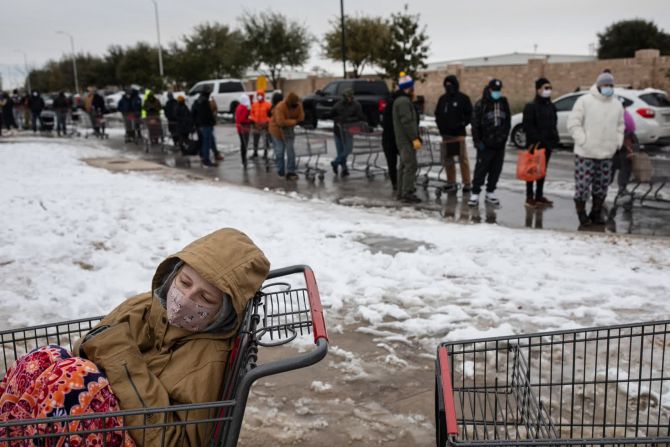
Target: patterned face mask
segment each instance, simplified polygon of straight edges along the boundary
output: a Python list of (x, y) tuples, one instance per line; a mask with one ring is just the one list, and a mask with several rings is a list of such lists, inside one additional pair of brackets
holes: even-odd
[(205, 302), (199, 303), (192, 300), (186, 297), (183, 292), (172, 284), (167, 294), (167, 316), (170, 324), (193, 332), (200, 332), (205, 330), (218, 310), (218, 304), (209, 304)]

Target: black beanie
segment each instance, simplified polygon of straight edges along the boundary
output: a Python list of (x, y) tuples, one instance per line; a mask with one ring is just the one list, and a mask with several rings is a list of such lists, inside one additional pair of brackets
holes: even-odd
[(543, 77), (541, 77), (535, 81), (535, 88), (536, 90), (540, 89), (543, 85), (550, 84), (550, 81), (547, 79)]

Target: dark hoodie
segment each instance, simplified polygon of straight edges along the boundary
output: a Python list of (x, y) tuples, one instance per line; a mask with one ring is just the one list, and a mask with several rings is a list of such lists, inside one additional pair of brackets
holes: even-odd
[(202, 92), (193, 105), (191, 111), (194, 123), (196, 127), (214, 127), (216, 120), (210, 105), (210, 92)]
[(488, 86), (484, 88), (482, 98), (475, 104), (472, 119), (472, 137), (476, 147), (480, 149), (482, 144), (489, 149), (503, 149), (507, 141), (511, 125), (511, 113), (507, 99), (503, 96), (499, 100), (494, 101), (491, 96), (490, 90)]
[(559, 145), (559, 136), (557, 130), (557, 112), (555, 107), (550, 98), (546, 98), (536, 95), (535, 99), (524, 107), (523, 116), (523, 127), (526, 138), (526, 142), (528, 146), (538, 144), (543, 148), (551, 150)]
[[(466, 127), (470, 123), (472, 114), (472, 104), (470, 98), (466, 95), (460, 92), (459, 80), (454, 75), (450, 75), (445, 78), (443, 83), (446, 93), (442, 95), (439, 99), (434, 113), (437, 125), (442, 135), (455, 136), (466, 136)], [(454, 86), (453, 91), (447, 90), (447, 81)]]

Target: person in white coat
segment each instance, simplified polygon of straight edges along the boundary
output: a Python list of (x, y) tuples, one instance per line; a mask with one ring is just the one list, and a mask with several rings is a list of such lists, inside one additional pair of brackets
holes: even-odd
[[(624, 142), (624, 112), (622, 104), (614, 97), (614, 78), (610, 72), (602, 72), (589, 92), (578, 99), (568, 119), (567, 126), (574, 140), (575, 166), (575, 203), (580, 225), (585, 226), (590, 224), (603, 225), (602, 206), (606, 198), (612, 167), (612, 157)], [(592, 198), (592, 209), (590, 214), (586, 215), (586, 204), (590, 194)]]

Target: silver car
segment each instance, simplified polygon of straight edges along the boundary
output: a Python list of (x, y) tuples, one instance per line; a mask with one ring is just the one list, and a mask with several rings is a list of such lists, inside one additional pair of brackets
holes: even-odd
[[(641, 144), (670, 143), (670, 99), (665, 91), (654, 89), (635, 90), (620, 88), (614, 88), (615, 94), (633, 117), (636, 125), (636, 134)], [(588, 93), (588, 89), (563, 95), (554, 101), (557, 111), (557, 126), (561, 145), (573, 145), (573, 140), (567, 129), (567, 123), (568, 117), (578, 98)], [(525, 148), (526, 140), (522, 125), (523, 113), (512, 116), (510, 141), (519, 148)]]

